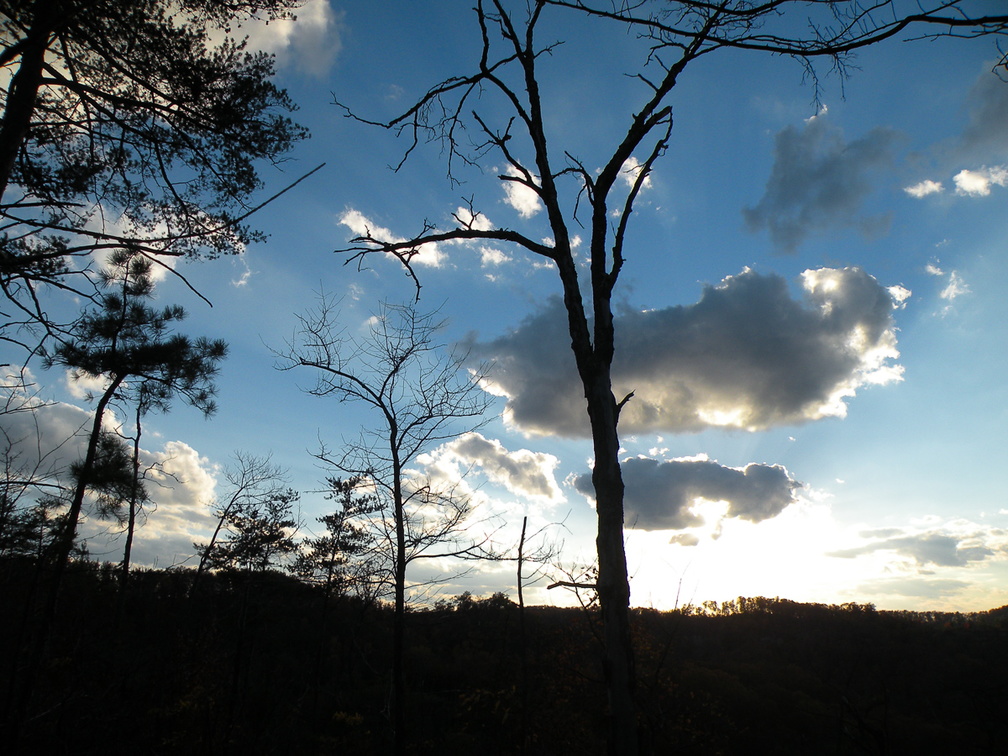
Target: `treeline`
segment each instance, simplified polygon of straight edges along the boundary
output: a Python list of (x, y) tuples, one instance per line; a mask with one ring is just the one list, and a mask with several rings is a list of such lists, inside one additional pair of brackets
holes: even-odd
[[(66, 574), (50, 641), (21, 728), (18, 752), (80, 754), (269, 753), (387, 753), (393, 740), (389, 709), (393, 608), (382, 602), (327, 595), (323, 589), (273, 571), (222, 570), (205, 574), (194, 584), (195, 570), (136, 570), (124, 589), (115, 566), (75, 559)], [(632, 611), (642, 737), (651, 753), (915, 753), (992, 752), (1008, 735), (1004, 712), (1008, 703), (1008, 608), (973, 614), (877, 611), (870, 605), (825, 606), (760, 597), (671, 611)], [(465, 594), (408, 612), (404, 672), (409, 691), (405, 748), (410, 753), (564, 754), (604, 752), (607, 729), (597, 610), (518, 606), (501, 593), (484, 599)], [(0, 562), (0, 648), (25, 647), (26, 612), (37, 576), (34, 560), (10, 557)], [(2, 671), (6, 705), (12, 704), (25, 658), (6, 652)]]

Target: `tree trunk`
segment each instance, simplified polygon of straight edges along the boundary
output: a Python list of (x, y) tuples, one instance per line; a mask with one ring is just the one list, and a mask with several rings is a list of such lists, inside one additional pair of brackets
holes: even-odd
[(137, 503), (139, 487), (139, 471), (140, 463), (139, 458), (141, 431), (142, 399), (138, 401), (136, 412), (136, 432), (134, 440), (132, 480), (126, 538), (121, 573), (120, 591), (125, 590), (129, 575), (132, 547), (135, 530), (137, 511)]
[[(404, 671), (405, 600), (406, 551), (405, 546), (405, 517), (401, 479), (402, 473), (401, 466), (396, 455), (393, 462), (393, 500), (396, 542), (396, 556), (394, 565), (395, 599), (393, 630), (392, 675), (392, 705), (393, 745), (394, 753), (398, 756), (404, 753), (406, 731)], [(392, 447), (394, 456), (396, 429), (393, 423), (392, 436)]]
[(44, 60), (49, 40), (57, 19), (57, 3), (50, 0), (38, 0), (34, 5), (32, 23), (24, 40), (20, 63), (9, 84), (7, 101), (0, 130), (0, 199), (5, 194), (15, 162), (24, 142), (33, 113), (42, 77)]
[(13, 744), (12, 750), (16, 752), (22, 726), (26, 716), (49, 636), (55, 618), (60, 589), (75, 539), (77, 526), (87, 488), (95, 460), (105, 409), (123, 380), (124, 376), (114, 378), (99, 400), (96, 409), (85, 458), (77, 482), (64, 529), (55, 542), (53, 550), (53, 571), (40, 625), (35, 634), (25, 675), (18, 694), (7, 742)]
[(520, 696), (519, 721), (520, 753), (525, 754), (527, 749), (528, 737), (528, 671), (526, 637), (525, 607), (523, 592), (523, 578), (524, 548), (528, 517), (524, 516), (518, 550), (517, 579), (517, 589), (519, 612), (519, 642), (520, 664)]
[(238, 494), (237, 492), (229, 502), (227, 506), (221, 511), (217, 524), (210, 540), (202, 554), (194, 576), (190, 591), (194, 596), (201, 578), (206, 569), (217, 540), (226, 520), (237, 500)]
[(587, 391), (595, 454), (595, 463), (592, 477), (595, 493), (598, 525), (597, 540), (598, 567), (597, 588), (602, 615), (605, 650), (604, 669), (608, 692), (610, 724), (609, 753), (621, 756), (637, 756), (639, 751), (635, 699), (635, 677), (629, 615), (630, 594), (623, 534), (624, 520), (623, 496), (624, 488), (618, 456), (617, 409), (606, 374), (597, 377)]
[(603, 660), (609, 706), (609, 753), (621, 756), (638, 756), (639, 748), (635, 698), (635, 677), (629, 615), (629, 589), (624, 541), (624, 488), (619, 460), (618, 418), (619, 407), (612, 393), (611, 366), (614, 353), (614, 334), (611, 307), (611, 278), (593, 260), (605, 256), (603, 249), (593, 252), (592, 288), (595, 320), (593, 344), (579, 286), (576, 267), (569, 251), (557, 255), (558, 270), (563, 286), (572, 349), (584, 390), (594, 448), (595, 463), (592, 478), (595, 491), (598, 529), (597, 534), (598, 573), (597, 588), (603, 623), (604, 656)]
[[(99, 400), (96, 410), (85, 457), (68, 513), (66, 527), (57, 542), (55, 552), (54, 594), (58, 588), (72, 549), (76, 534), (76, 530), (94, 465), (105, 409), (124, 379), (124, 376), (114, 378)], [(55, 604), (54, 596), (51, 601)]]

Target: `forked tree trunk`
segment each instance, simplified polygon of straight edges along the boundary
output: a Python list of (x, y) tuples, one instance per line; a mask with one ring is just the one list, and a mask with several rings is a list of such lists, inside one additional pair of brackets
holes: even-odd
[[(609, 753), (620, 756), (638, 756), (639, 744), (635, 695), (635, 678), (629, 608), (630, 595), (624, 541), (624, 487), (619, 460), (618, 422), (620, 407), (612, 394), (611, 369), (614, 352), (614, 332), (611, 308), (611, 278), (602, 267), (593, 262), (592, 283), (594, 319), (594, 339), (586, 316), (573, 257), (569, 252), (556, 260), (563, 288), (572, 348), (586, 399), (595, 459), (592, 477), (596, 500), (598, 573), (597, 586), (603, 625), (604, 655), (603, 661), (609, 708)], [(604, 241), (604, 229), (595, 229), (595, 234)], [(595, 257), (602, 260), (604, 253), (594, 252)]]

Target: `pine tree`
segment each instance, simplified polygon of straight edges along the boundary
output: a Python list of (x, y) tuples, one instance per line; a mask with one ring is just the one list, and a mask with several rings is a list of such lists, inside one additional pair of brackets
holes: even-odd
[(271, 55), (246, 51), (244, 42), (227, 36), (230, 26), (252, 17), (287, 18), (302, 0), (0, 0), (0, 181), (0, 288), (8, 299), (0, 339), (18, 341), (26, 328), (41, 340), (63, 328), (41, 298), (45, 288), (67, 289), (81, 296), (96, 297), (92, 273), (95, 252), (126, 248), (159, 260), (167, 256), (211, 256), (238, 252), (259, 235), (248, 227), (249, 199), (262, 185), (256, 162), (274, 162), (308, 134), (285, 114), (296, 109), (287, 94), (271, 82), (275, 67)]

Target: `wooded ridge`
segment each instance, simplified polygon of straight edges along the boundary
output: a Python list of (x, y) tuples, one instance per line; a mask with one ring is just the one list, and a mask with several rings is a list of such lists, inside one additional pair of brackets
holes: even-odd
[[(278, 572), (220, 571), (206, 575), (193, 591), (194, 570), (136, 570), (122, 596), (115, 566), (76, 559), (69, 567), (63, 588), (49, 653), (36, 685), (19, 746), (22, 753), (111, 754), (234, 753), (386, 753), (391, 739), (388, 708), (392, 606), (347, 597), (327, 604), (322, 590)], [(632, 610), (643, 744), (653, 753), (922, 753), (989, 752), (1006, 738), (1008, 607), (972, 614), (914, 611), (881, 611), (863, 604), (822, 605), (759, 597), (666, 611)], [(523, 611), (500, 592), (484, 599), (465, 594), (409, 611), (405, 671), (411, 690), (407, 747), (409, 753), (588, 754), (604, 750), (606, 730), (597, 609), (526, 607)], [(2, 682), (8, 698), (22, 660), (26, 609), (37, 577), (31, 561), (11, 558), (0, 563)]]

